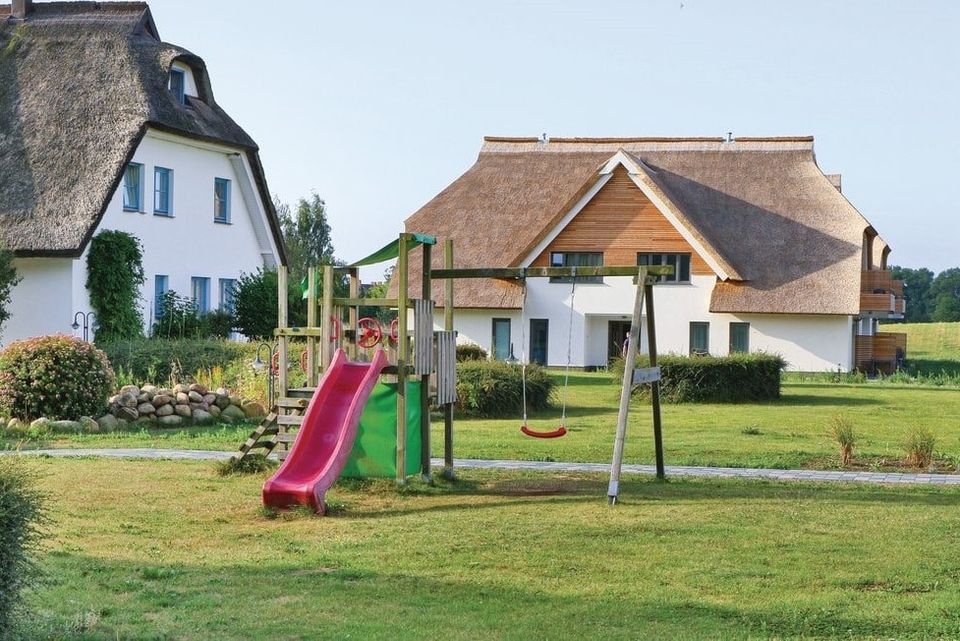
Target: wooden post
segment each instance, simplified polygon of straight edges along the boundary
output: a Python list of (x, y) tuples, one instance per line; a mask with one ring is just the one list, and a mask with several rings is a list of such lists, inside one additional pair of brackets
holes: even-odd
[[(279, 335), (278, 340), (278, 367), (277, 382), (279, 389), (277, 396), (281, 398), (288, 396), (288, 380), (287, 371), (288, 347), (286, 335)], [(278, 269), (278, 327), (284, 329), (288, 327), (288, 309), (287, 272), (286, 266), (280, 265)]]
[[(356, 333), (358, 318), (358, 306), (350, 306), (348, 313), (348, 325), (355, 333), (355, 339), (348, 343), (349, 355), (352, 361), (358, 360), (358, 349), (356, 339)], [(349, 277), (349, 298), (359, 298), (360, 294), (360, 289), (359, 268), (350, 268)], [(345, 332), (345, 327), (341, 332)]]
[(622, 466), (623, 454), (630, 400), (633, 386), (633, 375), (640, 339), (640, 327), (643, 310), (645, 286), (647, 271), (645, 267), (640, 267), (638, 276), (632, 320), (629, 336), (627, 353), (625, 359), (619, 410), (613, 457), (608, 488), (608, 500), (611, 505), (615, 504), (619, 491), (619, 483)]
[[(656, 477), (661, 480), (665, 479), (665, 471), (662, 434), (660, 399), (660, 383), (658, 379), (652, 382), (651, 392), (652, 404), (654, 437), (656, 464)], [(648, 346), (650, 365), (651, 369), (657, 367), (657, 351), (653, 296), (653, 284), (645, 282), (644, 287), (647, 311)]]
[[(446, 403), (443, 408), (444, 414), (444, 477), (452, 480), (455, 474), (454, 469), (453, 441), (454, 409), (454, 403)], [(450, 331), (454, 330), (454, 279), (445, 279), (444, 284), (444, 329)], [(453, 242), (451, 238), (444, 241), (444, 268), (453, 269)]]
[[(308, 267), (307, 284), (308, 289), (307, 304), (307, 327), (312, 328), (317, 327), (317, 298), (316, 294), (317, 276), (315, 266)], [(307, 341), (307, 387), (315, 387), (317, 383), (316, 350), (316, 337), (308, 334)]]
[(397, 424), (396, 483), (401, 484), (406, 484), (406, 391), (407, 371), (409, 355), (409, 342), (407, 334), (408, 291), (408, 234), (401, 233), (398, 240), (398, 261), (397, 265), (398, 281), (398, 329), (397, 352)]
[[(429, 482), (432, 478), (431, 461), (431, 436), (429, 389), (430, 373), (420, 375), (420, 394), (419, 398), (420, 410), (421, 456), (421, 472), (423, 479)], [(431, 300), (432, 294), (430, 272), (432, 265), (432, 246), (428, 244), (422, 244), (421, 300)], [(431, 331), (427, 340), (433, 340), (433, 319), (430, 318)], [(425, 370), (421, 368), (421, 373)]]
[(334, 265), (322, 265), (322, 275), (321, 336), (321, 359), (320, 370), (325, 372), (332, 360), (333, 353), (332, 346), (332, 333), (331, 318), (335, 312), (333, 304)]

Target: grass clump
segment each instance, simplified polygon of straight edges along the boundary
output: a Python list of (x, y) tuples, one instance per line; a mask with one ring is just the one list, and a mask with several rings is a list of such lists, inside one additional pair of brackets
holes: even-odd
[(911, 465), (916, 467), (925, 468), (930, 466), (933, 460), (934, 450), (937, 440), (936, 436), (933, 431), (926, 427), (914, 426), (908, 433), (905, 442), (905, 448), (907, 452), (907, 462)]
[(0, 641), (17, 638), (18, 630), (16, 619), (20, 609), (23, 589), (29, 585), (35, 576), (33, 557), (40, 540), (39, 526), (43, 523), (42, 495), (34, 488), (34, 478), (21, 465), (4, 460), (4, 466), (0, 471)]
[(231, 457), (231, 458), (217, 463), (216, 468), (217, 474), (221, 476), (244, 475), (262, 474), (274, 469), (276, 464), (268, 459), (263, 454), (249, 454), (242, 458)]
[(843, 466), (848, 466), (852, 463), (854, 450), (857, 440), (853, 423), (844, 417), (837, 415), (831, 419), (830, 426), (830, 433), (832, 437), (839, 445), (840, 451), (841, 462)]

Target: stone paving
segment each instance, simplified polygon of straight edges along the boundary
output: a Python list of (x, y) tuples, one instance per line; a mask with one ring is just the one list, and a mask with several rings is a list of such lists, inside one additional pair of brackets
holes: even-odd
[[(960, 475), (891, 473), (885, 472), (795, 470), (748, 468), (731, 468), (688, 466), (666, 466), (667, 476), (709, 477), (716, 478), (756, 478), (785, 481), (848, 482), (885, 484), (920, 484), (960, 486)], [(106, 457), (185, 460), (226, 460), (233, 452), (194, 450), (174, 450), (139, 448), (122, 449), (71, 449), (25, 450), (18, 454), (58, 457)], [(455, 467), (466, 468), (543, 471), (548, 472), (578, 472), (605, 473), (609, 471), (609, 464), (499, 460), (455, 459)], [(626, 474), (655, 474), (655, 466), (625, 464), (622, 471)], [(444, 464), (442, 459), (432, 459), (433, 466), (440, 467)], [(0, 451), (0, 455), (10, 455), (19, 453), (14, 451)]]

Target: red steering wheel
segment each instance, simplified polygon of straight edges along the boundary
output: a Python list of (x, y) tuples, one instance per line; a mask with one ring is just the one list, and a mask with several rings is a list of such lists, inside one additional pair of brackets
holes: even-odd
[(332, 325), (331, 332), (331, 341), (336, 341), (340, 339), (341, 331), (341, 323), (340, 319), (335, 316), (330, 316), (330, 320)]
[(398, 338), (399, 319), (395, 318), (390, 322), (389, 337), (392, 344), (397, 344)]
[(382, 328), (379, 322), (375, 318), (365, 317), (358, 320), (358, 335), (357, 342), (358, 346), (366, 349), (374, 347), (379, 344), (382, 338)]

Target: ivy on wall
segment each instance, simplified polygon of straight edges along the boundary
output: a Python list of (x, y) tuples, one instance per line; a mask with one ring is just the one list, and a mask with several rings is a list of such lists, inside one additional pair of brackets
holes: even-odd
[(11, 314), (9, 307), (11, 296), (13, 289), (21, 280), (14, 265), (14, 256), (13, 252), (3, 247), (0, 247), (0, 328), (10, 318)]
[(87, 287), (96, 321), (96, 342), (103, 343), (134, 338), (142, 336), (143, 322), (138, 303), (140, 286), (145, 282), (142, 260), (142, 245), (134, 235), (114, 230), (108, 230), (102, 232), (92, 239), (87, 262)]

